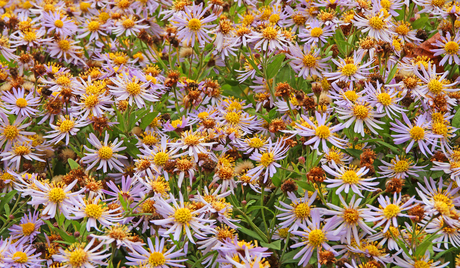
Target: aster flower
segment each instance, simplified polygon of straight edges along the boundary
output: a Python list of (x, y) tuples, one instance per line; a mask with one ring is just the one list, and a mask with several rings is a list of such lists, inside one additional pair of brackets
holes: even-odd
[(61, 37), (49, 43), (48, 50), (51, 56), (57, 58), (61, 58), (65, 61), (71, 63), (76, 64), (79, 62), (86, 64), (81, 58), (82, 48), (77, 45), (77, 42), (68, 37)]
[(70, 218), (75, 219), (87, 218), (86, 228), (88, 232), (93, 228), (100, 231), (97, 226), (97, 222), (106, 227), (113, 225), (122, 220), (120, 211), (122, 208), (120, 205), (118, 208), (112, 209), (107, 206), (107, 204), (101, 201), (99, 196), (94, 197), (96, 198), (90, 199), (86, 199), (84, 200), (81, 198), (77, 201), (71, 209), (73, 216), (70, 216)]
[(397, 221), (398, 217), (411, 217), (402, 213), (402, 212), (410, 209), (415, 206), (413, 204), (416, 198), (412, 197), (402, 204), (401, 198), (401, 194), (394, 193), (393, 203), (388, 196), (379, 196), (378, 198), (379, 208), (368, 204), (369, 209), (365, 211), (364, 215), (366, 222), (375, 222), (374, 229), (380, 226), (384, 226), (383, 231), (384, 233), (388, 231), (389, 227), (392, 226), (398, 229), (398, 223)]
[(326, 165), (326, 164), (330, 166), (334, 165), (341, 166), (351, 163), (352, 162), (353, 158), (339, 149), (333, 146), (329, 151), (324, 153), (320, 161), (322, 165)]
[(113, 103), (110, 95), (95, 93), (97, 94), (84, 94), (80, 97), (79, 101), (73, 101), (76, 105), (80, 106), (80, 111), (76, 112), (76, 114), (81, 115), (81, 119), (87, 118), (91, 115), (92, 116), (100, 117), (104, 115), (108, 112), (112, 112), (114, 110), (110, 107)]
[(10, 244), (4, 255), (2, 259), (2, 267), (9, 268), (31, 268), (40, 267), (43, 260), (39, 258), (41, 254), (34, 254), (36, 251), (32, 244), (28, 245), (24, 243), (16, 242), (15, 244)]
[(375, 119), (383, 116), (386, 114), (377, 113), (369, 103), (365, 101), (360, 101), (353, 104), (343, 107), (339, 107), (335, 109), (339, 115), (339, 119), (343, 120), (347, 120), (344, 124), (345, 129), (349, 127), (354, 123), (354, 127), (353, 129), (355, 133), (360, 133), (363, 137), (365, 136), (364, 123), (374, 134), (378, 135), (378, 132), (374, 129), (382, 129), (378, 124), (384, 123), (379, 121)]
[(389, 30), (391, 16), (385, 17), (384, 12), (370, 12), (364, 17), (358, 16), (360, 15), (355, 15), (354, 24), (356, 27), (360, 28), (363, 33), (368, 33), (368, 36), (375, 38), (378, 41), (391, 42), (392, 41), (390, 29)]
[(203, 9), (203, 5), (202, 3), (199, 5), (185, 6), (184, 10), (173, 15), (172, 21), (177, 28), (178, 28), (177, 37), (184, 42), (194, 47), (197, 40), (200, 45), (204, 45), (206, 43), (210, 41), (210, 39), (208, 35), (209, 33), (207, 29), (216, 27), (214, 25), (209, 23), (214, 21), (218, 18), (212, 14), (204, 18), (205, 13), (207, 12), (210, 7)]
[(426, 218), (420, 222), (425, 226), (425, 230), (427, 234), (436, 234), (440, 237), (437, 237), (432, 241), (433, 245), (433, 252), (441, 252), (449, 249), (453, 247), (457, 248), (460, 247), (460, 233), (458, 229), (458, 225), (451, 225), (446, 221), (444, 221), (442, 217), (430, 219)]
[(157, 268), (178, 267), (184, 267), (186, 266), (179, 264), (184, 261), (185, 263), (186, 259), (176, 259), (187, 255), (180, 249), (175, 251), (176, 247), (175, 245), (168, 249), (165, 246), (165, 241), (163, 237), (161, 240), (157, 237), (155, 237), (155, 244), (152, 243), (152, 239), (147, 239), (148, 244), (149, 248), (145, 249), (144, 247), (138, 246), (134, 247), (132, 251), (126, 257), (128, 261), (126, 264), (131, 265), (138, 265), (147, 268)]
[(442, 268), (447, 266), (451, 263), (449, 262), (441, 263), (441, 261), (439, 261), (433, 262), (432, 257), (431, 259), (430, 255), (429, 251), (425, 251), (427, 252), (421, 258), (417, 258), (414, 256), (409, 256), (405, 254), (407, 253), (402, 252), (403, 259), (398, 256), (394, 256), (394, 264), (395, 264), (400, 267), (405, 268), (423, 267), (430, 268)]
[(289, 49), (290, 53), (286, 54), (288, 58), (293, 60), (289, 62), (290, 65), (298, 75), (306, 79), (307, 77), (315, 75), (321, 78), (323, 71), (329, 69), (329, 64), (325, 63), (332, 57), (321, 58), (319, 49), (312, 48), (309, 44), (305, 44), (303, 48), (295, 45), (291, 45)]
[(198, 236), (199, 241), (197, 241), (197, 244), (200, 245), (198, 249), (203, 250), (203, 253), (206, 254), (212, 250), (215, 250), (223, 245), (224, 241), (229, 240), (234, 240), (237, 236), (236, 231), (229, 227), (225, 225), (221, 227), (217, 226), (216, 227), (212, 226), (204, 232), (208, 235), (202, 237)]
[(15, 144), (29, 141), (31, 140), (24, 136), (30, 136), (36, 134), (33, 132), (29, 132), (23, 130), (30, 126), (31, 122), (23, 124), (23, 120), (24, 122), (27, 117), (17, 116), (13, 124), (10, 123), (8, 116), (4, 113), (0, 111), (0, 149), (5, 143), (5, 150), (10, 149), (13, 144)]
[(317, 209), (311, 207), (312, 203), (315, 201), (317, 194), (316, 190), (310, 197), (306, 191), (303, 198), (297, 198), (293, 192), (288, 192), (287, 194), (292, 204), (287, 204), (282, 201), (279, 201), (280, 205), (285, 208), (274, 206), (279, 210), (283, 212), (283, 213), (277, 215), (278, 219), (284, 222), (280, 223), (280, 228), (289, 228), (289, 231), (296, 230), (302, 225), (300, 224), (306, 224), (306, 220), (310, 217), (311, 211), (315, 210)]
[(48, 28), (48, 33), (53, 32), (63, 37), (68, 36), (72, 36), (77, 30), (77, 26), (70, 20), (65, 16), (62, 16), (60, 12), (44, 12), (43, 15), (42, 19), (43, 23), (42, 26)]
[(308, 27), (303, 29), (299, 35), (299, 38), (302, 38), (301, 41), (312, 46), (316, 46), (315, 45), (319, 47), (326, 43), (328, 38), (333, 35), (333, 31), (331, 26), (327, 26), (323, 27), (319, 21), (316, 20), (312, 20), (308, 25)]
[(260, 176), (264, 171), (264, 182), (267, 181), (268, 177), (272, 177), (276, 172), (276, 168), (281, 167), (281, 165), (276, 162), (285, 158), (286, 157), (286, 153), (289, 149), (289, 147), (285, 145), (284, 139), (278, 139), (274, 144), (270, 141), (266, 152), (261, 153), (255, 152), (250, 156), (250, 159), (258, 162), (258, 165), (252, 169), (248, 171), (248, 175), (255, 177)]
[(328, 183), (327, 188), (334, 188), (339, 187), (336, 191), (337, 196), (343, 191), (348, 194), (350, 189), (355, 193), (362, 197), (361, 190), (365, 190), (371, 192), (377, 190), (373, 186), (380, 184), (377, 182), (371, 182), (377, 178), (363, 178), (369, 171), (368, 167), (363, 167), (358, 170), (352, 166), (351, 167), (339, 166), (332, 164), (333, 169), (326, 165), (323, 166), (323, 168), (326, 172), (335, 177), (335, 179), (331, 179), (327, 178), (324, 182)]
[(107, 202), (116, 201), (120, 202), (122, 200), (119, 200), (121, 194), (123, 199), (127, 199), (132, 200), (135, 202), (141, 201), (141, 196), (140, 198), (141, 193), (145, 192), (144, 184), (141, 184), (136, 176), (132, 177), (128, 175), (129, 176), (122, 176), (121, 181), (121, 187), (118, 186), (112, 181), (106, 183), (106, 188), (101, 191), (108, 196), (104, 201)]
[(33, 215), (30, 211), (29, 214), (24, 215), (21, 219), (19, 223), (12, 226), (8, 229), (10, 232), (10, 239), (14, 240), (18, 239), (18, 241), (32, 243), (36, 235), (40, 233), (39, 230), (40, 226), (44, 224), (43, 220), (38, 219), (39, 212), (34, 212)]
[(175, 197), (171, 194), (170, 199), (172, 205), (161, 197), (158, 197), (155, 202), (155, 207), (158, 213), (165, 218), (161, 220), (153, 220), (152, 223), (166, 227), (168, 227), (168, 229), (163, 235), (173, 234), (174, 240), (179, 241), (183, 233), (185, 233), (189, 241), (195, 244), (190, 228), (197, 234), (203, 236), (202, 231), (209, 228), (203, 224), (214, 222), (212, 220), (208, 220), (198, 216), (208, 208), (204, 207), (197, 210), (192, 210), (189, 206), (185, 204), (182, 194), (179, 191), (179, 203), (177, 202)]
[(277, 50), (283, 50), (283, 46), (288, 42), (280, 30), (275, 26), (269, 25), (263, 29), (259, 32), (254, 32), (250, 39), (248, 41), (252, 43), (256, 43), (254, 48), (259, 48), (263, 51), (268, 51), (272, 52)]
[(28, 50), (35, 47), (39, 47), (42, 43), (53, 40), (51, 39), (44, 39), (42, 38), (45, 33), (44, 31), (38, 31), (31, 29), (29, 31), (23, 32), (21, 31), (17, 31), (11, 35), (11, 39), (10, 43), (12, 44), (12, 47), (27, 46)]
[(422, 65), (421, 70), (421, 74), (419, 70), (416, 70), (415, 73), (422, 82), (422, 84), (417, 90), (421, 96), (427, 97), (425, 95), (433, 96), (434, 97), (442, 93), (449, 92), (456, 92), (459, 90), (456, 88), (452, 88), (458, 83), (456, 82), (450, 83), (446, 78), (449, 72), (440, 73), (441, 75), (436, 72), (436, 65), (430, 63), (426, 66)]
[(340, 240), (340, 236), (334, 235), (333, 230), (334, 225), (336, 225), (335, 220), (330, 220), (323, 226), (321, 226), (322, 220), (320, 216), (320, 212), (317, 210), (311, 211), (311, 221), (307, 219), (306, 224), (301, 223), (300, 226), (304, 231), (292, 231), (292, 234), (297, 235), (302, 237), (302, 241), (291, 246), (291, 248), (297, 248), (302, 247), (300, 251), (292, 259), (300, 259), (298, 265), (304, 266), (308, 264), (310, 259), (315, 249), (317, 252), (317, 259), (319, 259), (319, 252), (321, 248), (323, 248), (336, 254), (335, 250), (330, 246), (328, 245), (327, 241), (336, 241)]
[(111, 28), (113, 32), (117, 36), (121, 36), (123, 33), (125, 36), (129, 36), (138, 34), (142, 29), (146, 29), (150, 26), (141, 24), (144, 20), (145, 19), (138, 20), (137, 21), (133, 14), (126, 16), (115, 22), (113, 27), (111, 27)]
[(96, 166), (99, 162), (100, 164), (97, 169), (103, 168), (103, 172), (107, 172), (107, 165), (111, 169), (116, 169), (121, 172), (123, 172), (122, 166), (124, 166), (119, 159), (127, 159), (127, 157), (116, 153), (127, 148), (125, 147), (121, 147), (123, 141), (118, 142), (118, 138), (115, 139), (113, 143), (108, 143), (109, 135), (106, 131), (105, 135), (104, 144), (101, 143), (93, 133), (90, 133), (88, 140), (97, 150), (91, 149), (84, 145), (84, 148), (90, 153), (85, 153), (85, 156), (81, 160), (86, 164), (91, 164), (86, 168), (89, 170)]
[(2, 100), (6, 103), (2, 109), (5, 113), (10, 114), (15, 114), (21, 117), (30, 117), (35, 115), (39, 111), (33, 107), (39, 106), (40, 98), (38, 97), (34, 97), (33, 91), (30, 91), (26, 97), (24, 88), (13, 88), (11, 93), (5, 90), (3, 93)]
[(207, 136), (203, 136), (204, 133), (195, 132), (191, 131), (185, 131), (181, 133), (181, 138), (177, 142), (173, 142), (168, 145), (175, 151), (181, 150), (184, 152), (175, 156), (180, 156), (187, 155), (194, 158), (195, 162), (198, 162), (198, 153), (202, 153), (206, 155), (210, 154), (206, 148), (207, 147), (211, 148), (216, 142), (205, 142)]
[(110, 78), (115, 85), (116, 86), (109, 86), (112, 94), (116, 97), (118, 101), (123, 100), (128, 100), (130, 106), (134, 101), (139, 108), (145, 107), (146, 105), (144, 100), (152, 102), (158, 101), (158, 97), (147, 90), (148, 84), (143, 82), (136, 76), (129, 75), (125, 74), (121, 74), (114, 78)]
[(3, 35), (0, 35), (0, 51), (2, 55), (7, 61), (15, 60), (19, 57), (13, 53), (17, 52), (16, 51), (15, 49), (10, 48), (10, 41), (8, 37)]
[(361, 64), (363, 56), (358, 54), (359, 53), (354, 52), (353, 58), (347, 58), (343, 59), (339, 57), (339, 61), (332, 59), (333, 63), (337, 66), (337, 72), (327, 72), (323, 73), (323, 76), (333, 81), (346, 81), (344, 82), (355, 81), (365, 79), (369, 72), (374, 67), (369, 67), (373, 62), (373, 60), (366, 62), (368, 63)]
[(60, 118), (55, 125), (50, 123), (50, 125), (54, 130), (48, 132), (49, 135), (43, 138), (53, 138), (49, 142), (56, 144), (65, 138), (65, 144), (68, 145), (70, 136), (71, 134), (72, 136), (76, 135), (80, 128), (88, 125), (88, 122), (80, 119), (76, 119), (71, 115), (64, 116), (60, 114)]
[(84, 38), (89, 35), (89, 42), (99, 39), (100, 36), (106, 36), (107, 24), (99, 20), (88, 20), (81, 26), (83, 27), (79, 29), (80, 34), (75, 37), (79, 39)]
[(88, 244), (82, 243), (83, 244), (76, 243), (72, 244), (68, 249), (63, 249), (59, 246), (59, 253), (52, 256), (55, 261), (62, 264), (63, 268), (86, 267), (96, 267), (93, 265), (108, 265), (103, 260), (110, 256), (112, 254), (106, 254), (106, 249), (103, 243), (101, 243), (94, 245), (96, 239), (92, 239)]
[(20, 166), (21, 160), (27, 159), (26, 160), (34, 161), (35, 160), (41, 162), (46, 162), (45, 160), (41, 159), (39, 154), (33, 152), (32, 142), (30, 140), (29, 142), (19, 143), (17, 143), (7, 151), (0, 153), (0, 157), (4, 157), (0, 160), (8, 162), (7, 167), (13, 166), (16, 163), (15, 167), (18, 171)]
[(382, 166), (379, 166), (380, 172), (379, 172), (383, 177), (403, 179), (409, 177), (409, 175), (417, 177), (419, 175), (416, 173), (422, 171), (425, 166), (416, 166), (413, 160), (408, 158), (404, 156), (400, 156), (396, 155), (394, 160), (393, 158), (390, 163), (383, 160), (381, 160), (383, 164)]
[(385, 112), (388, 117), (392, 120), (392, 115), (395, 116), (399, 116), (397, 115), (406, 112), (398, 103), (404, 98), (399, 92), (393, 89), (387, 90), (383, 89), (383, 85), (377, 80), (375, 88), (372, 83), (366, 83), (365, 91), (368, 95), (369, 102), (372, 106), (376, 107), (376, 111), (379, 113)]
[(110, 245), (115, 242), (117, 247), (120, 248), (121, 246), (130, 248), (131, 250), (135, 246), (141, 246), (145, 243), (133, 241), (135, 237), (131, 233), (130, 228), (126, 225), (121, 225), (118, 223), (108, 227), (104, 229), (104, 235), (91, 235), (91, 237), (100, 240), (105, 244)]

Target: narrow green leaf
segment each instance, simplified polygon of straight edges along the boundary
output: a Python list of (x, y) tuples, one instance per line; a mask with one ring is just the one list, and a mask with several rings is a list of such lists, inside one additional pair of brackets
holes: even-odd
[(390, 72), (386, 82), (386, 84), (390, 83), (390, 82), (394, 77), (398, 69), (398, 67), (397, 69), (398, 65), (396, 62)]
[(80, 166), (77, 162), (70, 158), (69, 157), (68, 162), (72, 170), (80, 168)]
[(267, 79), (272, 79), (280, 70), (285, 57), (285, 54), (283, 53), (276, 55), (272, 61), (267, 67), (266, 73), (267, 75)]

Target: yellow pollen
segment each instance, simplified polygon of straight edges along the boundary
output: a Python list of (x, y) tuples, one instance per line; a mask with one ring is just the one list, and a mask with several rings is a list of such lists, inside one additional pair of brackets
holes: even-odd
[(56, 27), (61, 28), (65, 25), (64, 24), (63, 21), (62, 21), (58, 19), (58, 20), (55, 21), (54, 24)]
[(26, 263), (28, 261), (28, 257), (26, 253), (19, 251), (18, 251), (14, 253), (12, 259), (13, 259), (15, 263)]
[(387, 106), (391, 105), (392, 103), (392, 97), (387, 93), (384, 92), (377, 95), (378, 102), (379, 101), (382, 105)]
[(305, 25), (307, 18), (306, 18), (300, 14), (295, 14), (295, 15), (291, 17), (296, 25), (301, 25), (299, 26)]
[(183, 139), (184, 144), (191, 146), (198, 145), (200, 142), (200, 138), (198, 136), (191, 134), (187, 136)]
[(71, 81), (70, 80), (68, 77), (64, 76), (60, 76), (56, 81), (56, 84), (61, 85), (69, 85)]
[(130, 19), (127, 19), (122, 22), (122, 26), (126, 29), (133, 28), (135, 25), (134, 21)]
[(318, 27), (316, 27), (312, 29), (310, 35), (313, 37), (318, 37), (322, 35), (323, 33), (323, 32), (322, 28)]
[(441, 122), (437, 122), (432, 125), (432, 129), (434, 134), (443, 135), (441, 136), (447, 137), (449, 130), (447, 125)]
[(88, 256), (84, 249), (79, 248), (70, 252), (69, 261), (69, 262), (72, 266), (73, 267), (80, 267), (87, 262), (88, 258)]
[(257, 137), (254, 137), (249, 140), (248, 145), (253, 148), (261, 148), (264, 144), (264, 143), (261, 139)]
[(428, 83), (428, 87), (429, 91), (435, 94), (438, 94), (442, 92), (443, 88), (443, 83), (438, 80), (434, 79), (433, 79)]
[(94, 32), (98, 31), (100, 27), (100, 23), (97, 21), (90, 21), (92, 22), (88, 23), (87, 27), (89, 31)]
[(267, 167), (272, 163), (274, 162), (274, 157), (273, 153), (264, 153), (263, 155), (262, 153), (261, 159), (260, 161), (263, 166)]
[(228, 112), (225, 117), (226, 121), (232, 124), (238, 124), (240, 122), (240, 118), (241, 118), (240, 114), (235, 112)]
[(276, 38), (278, 34), (278, 31), (274, 28), (270, 26), (268, 27), (267, 27), (262, 31), (262, 35), (264, 39), (271, 40), (277, 39)]
[(69, 132), (74, 126), (75, 124), (75, 122), (71, 120), (67, 119), (65, 120), (60, 124), (59, 129), (61, 133)]
[(414, 268), (429, 268), (433, 266), (431, 265), (425, 261), (421, 260), (417, 260), (419, 261), (415, 261), (413, 265)]
[(330, 131), (329, 127), (325, 126), (326, 125), (321, 125), (316, 128), (315, 133), (316, 136), (323, 139), (327, 139), (330, 135)]
[(349, 170), (345, 172), (344, 173), (341, 178), (344, 183), (351, 184), (357, 184), (360, 180), (360, 178), (354, 170)]
[(88, 204), (85, 209), (85, 212), (87, 216), (95, 219), (98, 219), (102, 216), (103, 210), (101, 206), (97, 204)]
[(49, 201), (53, 202), (54, 203), (61, 203), (66, 197), (66, 195), (63, 189), (59, 187), (55, 187), (50, 190), (48, 194)]
[(315, 229), (310, 232), (308, 236), (309, 243), (314, 247), (318, 247), (326, 240), (325, 235), (322, 230), (318, 229)]
[(295, 216), (300, 219), (306, 219), (310, 214), (310, 208), (307, 203), (301, 203), (296, 206), (295, 205), (294, 212)]
[(118, 65), (125, 64), (127, 63), (127, 59), (123, 56), (118, 56), (114, 59), (114, 63)]
[(400, 160), (394, 164), (394, 168), (393, 169), (395, 173), (399, 173), (408, 171), (409, 167), (410, 166), (408, 161), (404, 160)]
[(302, 61), (304, 65), (305, 66), (310, 68), (314, 68), (315, 67), (317, 63), (315, 62), (317, 61), (316, 56), (315, 58), (312, 54), (308, 54), (303, 57)]
[(270, 23), (275, 24), (280, 20), (280, 18), (279, 14), (273, 13), (275, 14), (270, 15), (269, 20)]
[(382, 8), (387, 9), (385, 10), (389, 10), (390, 9), (392, 5), (391, 1), (387, 0), (381, 0), (380, 3)]
[(17, 127), (10, 125), (8, 127), (7, 125), (4, 129), (3, 135), (7, 138), (5, 139), (11, 140), (15, 139), (19, 134), (19, 131)]
[(20, 108), (24, 108), (26, 107), (28, 103), (26, 99), (24, 98), (18, 98), (16, 101), (16, 106), (18, 106)]
[(28, 223), (20, 224), (20, 225), (22, 229), (23, 234), (26, 236), (28, 236), (32, 234), (35, 230), (35, 224), (31, 222), (26, 222)]
[(365, 248), (369, 253), (372, 256), (377, 256), (381, 255), (380, 251), (375, 245), (371, 244), (369, 246), (368, 244)]
[(200, 30), (202, 26), (202, 24), (200, 20), (196, 18), (193, 18), (189, 20), (188, 24), (188, 28), (192, 31), (196, 32)]
[(152, 266), (151, 267), (163, 266), (166, 262), (166, 259), (162, 252), (152, 252), (149, 257), (148, 259), (148, 263)]
[(359, 218), (359, 211), (355, 209), (348, 208), (343, 211), (343, 218), (346, 223), (351, 224), (355, 224), (358, 222)]
[(399, 34), (399, 35), (403, 35), (404, 36), (408, 34), (410, 30), (408, 26), (406, 24), (402, 24), (400, 25), (395, 28), (395, 32)]
[(410, 137), (416, 141), (418, 141), (424, 139), (425, 135), (425, 130), (422, 128), (418, 126), (414, 126), (410, 131)]
[(178, 222), (182, 224), (188, 224), (192, 219), (192, 215), (191, 211), (187, 208), (180, 208), (176, 210), (174, 214), (175, 221)]
[(344, 92), (345, 97), (352, 102), (355, 102), (359, 97), (357, 93), (353, 90), (349, 90)]
[(383, 213), (386, 218), (389, 219), (397, 216), (400, 212), (401, 211), (399, 206), (394, 204), (389, 204), (383, 209)]
[(25, 146), (17, 146), (16, 148), (15, 146), (14, 153), (17, 155), (26, 155), (30, 153), (31, 152), (29, 148)]
[(385, 23), (380, 17), (376, 16), (375, 16), (369, 19), (369, 25), (373, 28), (377, 30), (380, 30), (384, 28), (385, 27)]
[(169, 159), (169, 155), (167, 153), (163, 152), (158, 152), (154, 157), (154, 163), (159, 166), (163, 166)]
[(151, 135), (147, 135), (143, 137), (142, 142), (145, 144), (149, 145), (153, 145), (157, 143), (158, 141), (158, 140), (155, 136)]
[(368, 117), (369, 115), (369, 110), (366, 106), (362, 105), (357, 105), (353, 107), (353, 113), (356, 117), (356, 118), (360, 119), (364, 119)]
[(445, 0), (432, 0), (431, 3), (432, 5), (437, 7), (441, 7), (445, 4)]
[(450, 208), (445, 202), (441, 201), (436, 201), (435, 200), (434, 207), (440, 214), (445, 215), (450, 215)]
[(126, 89), (129, 94), (133, 96), (140, 94), (141, 90), (141, 86), (137, 83), (135, 82), (131, 82), (127, 84)]
[(344, 66), (343, 67), (341, 71), (344, 76), (351, 76), (353, 75), (357, 72), (358, 68), (355, 64), (351, 63), (349, 63)]
[(24, 33), (24, 40), (28, 42), (31, 42), (36, 40), (37, 38), (36, 33), (32, 31), (27, 31), (29, 32)]
[(104, 159), (102, 160), (107, 160), (111, 159), (113, 155), (113, 151), (111, 147), (107, 146), (103, 146), (99, 149), (98, 154), (99, 158)]
[(278, 235), (282, 238), (287, 238), (287, 237), (289, 233), (289, 228), (283, 228), (278, 230)]
[(58, 43), (59, 48), (63, 51), (68, 51), (71, 47), (71, 45), (69, 41), (64, 39), (65, 40), (60, 40)]
[(84, 102), (85, 106), (85, 107), (90, 108), (92, 108), (96, 106), (99, 102), (98, 95), (95, 94), (87, 96)]

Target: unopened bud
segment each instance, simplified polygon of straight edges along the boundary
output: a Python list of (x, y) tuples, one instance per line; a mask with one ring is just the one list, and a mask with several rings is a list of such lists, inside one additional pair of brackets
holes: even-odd
[(304, 160), (306, 159), (302, 156), (298, 158), (298, 162), (301, 164), (304, 164), (306, 160)]
[(246, 200), (242, 200), (241, 203), (243, 206), (246, 206), (247, 202)]

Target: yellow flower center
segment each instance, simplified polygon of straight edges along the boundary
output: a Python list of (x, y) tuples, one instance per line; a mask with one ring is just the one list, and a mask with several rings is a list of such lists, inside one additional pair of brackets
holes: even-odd
[(392, 5), (391, 1), (387, 0), (381, 0), (380, 3), (382, 8), (387, 9), (385, 10), (389, 10)]
[(241, 118), (240, 114), (235, 112), (228, 112), (225, 117), (226, 121), (232, 124), (238, 124), (240, 122), (240, 118)]
[(345, 97), (352, 102), (355, 102), (359, 97), (355, 91), (353, 90), (349, 90), (344, 92)]
[(310, 214), (310, 208), (307, 203), (301, 203), (296, 206), (295, 205), (294, 212), (295, 216), (300, 219), (306, 219)]
[(99, 158), (104, 159), (102, 160), (107, 160), (113, 157), (113, 151), (111, 147), (106, 146), (102, 146), (99, 150), (98, 152)]
[(88, 23), (87, 27), (89, 31), (94, 32), (98, 31), (100, 27), (100, 23), (97, 21), (90, 21), (92, 22)]
[(404, 36), (408, 34), (410, 30), (408, 26), (406, 24), (402, 24), (400, 25), (395, 28), (395, 32), (399, 34), (399, 35), (403, 35)]
[(154, 163), (159, 166), (163, 166), (169, 159), (169, 155), (167, 153), (163, 152), (158, 152), (154, 157)]
[(267, 167), (272, 163), (274, 162), (274, 157), (273, 153), (264, 153), (263, 155), (262, 153), (261, 159), (260, 161), (263, 166)]
[(322, 230), (318, 229), (315, 229), (310, 232), (308, 236), (309, 242), (312, 246), (317, 247), (319, 247), (326, 239), (325, 235)]
[(55, 21), (54, 24), (56, 27), (61, 28), (65, 25), (64, 24), (63, 21), (58, 19), (58, 20)]
[(85, 212), (87, 216), (95, 219), (98, 219), (102, 216), (103, 210), (101, 206), (97, 204), (88, 204), (85, 209)]
[(380, 17), (376, 16), (375, 16), (369, 19), (369, 25), (373, 28), (377, 30), (380, 30), (384, 28), (385, 27), (385, 23)]
[(435, 200), (434, 207), (440, 214), (445, 215), (450, 215), (450, 208), (445, 202), (441, 201), (436, 201)]
[(140, 94), (141, 90), (141, 86), (137, 83), (135, 82), (131, 82), (127, 84), (126, 89), (129, 94), (133, 96)]
[(343, 218), (346, 223), (351, 224), (355, 224), (358, 222), (359, 218), (359, 211), (355, 209), (348, 208), (344, 210), (343, 214)]
[(323, 33), (323, 32), (322, 28), (318, 27), (316, 27), (312, 29), (310, 34), (311, 34), (312, 37), (318, 37), (322, 35)]
[(271, 40), (275, 40), (278, 35), (278, 31), (274, 28), (270, 26), (268, 27), (267, 27), (262, 31), (262, 35), (264, 39)]
[(129, 29), (134, 27), (135, 26), (135, 22), (133, 20), (129, 19), (125, 19), (122, 23), (122, 25), (125, 29)]
[(316, 56), (315, 58), (312, 54), (308, 54), (304, 56), (302, 60), (303, 64), (307, 67), (312, 68), (316, 66), (316, 60), (317, 62)]
[(275, 24), (280, 20), (280, 18), (279, 14), (275, 14), (277, 13), (270, 15), (269, 20), (270, 23)]
[(445, 4), (445, 0), (432, 0), (431, 3), (432, 5), (437, 7), (441, 7)]
[(394, 204), (390, 204), (386, 206), (383, 211), (384, 216), (388, 219), (392, 218), (397, 216), (400, 212), (401, 211), (399, 206)]
[(158, 141), (158, 140), (155, 136), (151, 135), (147, 135), (143, 137), (142, 142), (145, 144), (149, 145), (153, 145), (157, 143)]
[(28, 223), (20, 224), (20, 225), (22, 229), (22, 231), (25, 236), (29, 236), (30, 235), (34, 232), (35, 228), (35, 224), (31, 222), (26, 222)]
[(86, 97), (84, 104), (85, 104), (85, 107), (90, 108), (92, 108), (96, 106), (99, 102), (98, 96), (95, 93), (94, 95), (90, 95)]
[(68, 132), (74, 127), (75, 123), (74, 121), (67, 119), (63, 121), (62, 122), (59, 127), (60, 132), (63, 133)]
[(192, 215), (191, 211), (187, 208), (180, 208), (176, 210), (174, 214), (175, 221), (178, 222), (182, 224), (188, 224), (192, 219)]
[(28, 257), (26, 253), (19, 251), (18, 251), (13, 254), (13, 258), (11, 259), (13, 259), (15, 263), (26, 263), (28, 261)]
[(438, 94), (442, 92), (443, 88), (443, 83), (438, 80), (434, 79), (433, 79), (428, 83), (428, 87), (429, 91), (435, 94)]
[(360, 178), (354, 170), (349, 170), (345, 172), (344, 173), (341, 178), (342, 179), (344, 183), (351, 184), (357, 184), (360, 180)]
[(441, 122), (437, 122), (432, 125), (432, 129), (434, 134), (443, 135), (441, 136), (447, 137), (449, 130), (447, 125)]
[(32, 42), (36, 40), (37, 39), (36, 34), (36, 33), (32, 31), (27, 31), (29, 32), (24, 33), (24, 40), (28, 42)]
[(11, 140), (15, 139), (19, 134), (19, 130), (15, 126), (9, 125), (4, 128), (4, 133), (3, 133), (6, 138), (6, 139)]
[(367, 250), (371, 256), (377, 256), (381, 255), (381, 253), (379, 249), (374, 245), (372, 244), (365, 246), (365, 250)]
[(419, 261), (415, 261), (413, 267), (416, 268), (428, 268), (433, 267), (430, 264), (425, 261), (421, 260), (417, 260)]
[(148, 259), (148, 263), (153, 267), (160, 266), (164, 265), (166, 263), (166, 259), (162, 252), (152, 252), (149, 257)]
[(448, 207), (452, 207), (453, 205), (452, 200), (444, 194), (440, 193), (437, 194), (433, 196), (433, 200), (436, 202), (440, 202), (445, 203)]
[(295, 14), (292, 18), (295, 24), (300, 26), (305, 25), (307, 18), (305, 17), (301, 14)]
[(278, 235), (282, 238), (287, 238), (287, 237), (289, 233), (289, 228), (283, 228), (278, 230)]
[(357, 72), (358, 68), (355, 64), (351, 63), (344, 65), (341, 71), (344, 76), (351, 76), (355, 74)]
[(65, 40), (60, 40), (58, 43), (59, 48), (63, 51), (68, 51), (70, 49), (71, 45), (69, 41), (64, 39)]
[(394, 164), (394, 168), (393, 168), (395, 173), (405, 172), (408, 171), (409, 167), (409, 162), (405, 160), (400, 160)]
[(188, 24), (188, 28), (192, 31), (196, 32), (200, 30), (202, 26), (202, 24), (200, 20), (196, 18), (193, 18), (189, 20)]
[(27, 106), (28, 103), (26, 99), (24, 98), (18, 98), (16, 101), (16, 106), (20, 107), (18, 108), (23, 108)]
[(73, 267), (80, 267), (87, 262), (88, 258), (88, 256), (84, 249), (79, 248), (70, 252), (69, 261), (69, 262), (72, 266)]
[(191, 146), (198, 145), (200, 142), (200, 138), (198, 136), (191, 134), (187, 136), (183, 139), (184, 144)]
[[(61, 85), (69, 85), (71, 81), (70, 80), (68, 77), (64, 76), (60, 76), (56, 81), (56, 84)], [(63, 41), (65, 41), (64, 39)]]
[(385, 106), (388, 106), (392, 104), (392, 97), (387, 93), (383, 92), (383, 93), (378, 94), (377, 98), (380, 103)]
[(248, 145), (253, 148), (261, 148), (264, 144), (264, 143), (261, 139), (257, 137), (254, 137), (249, 140)]
[(362, 105), (357, 105), (353, 107), (353, 114), (354, 114), (356, 118), (360, 119), (364, 119), (368, 117), (369, 115), (369, 110), (366, 106)]
[(327, 139), (330, 135), (330, 131), (329, 127), (325, 126), (326, 125), (321, 125), (316, 128), (315, 133), (316, 136), (323, 139)]
[(424, 138), (425, 130), (422, 128), (418, 126), (414, 126), (410, 131), (410, 137), (416, 141), (422, 140)]
[(54, 203), (61, 203), (66, 197), (66, 195), (63, 189), (58, 187), (56, 187), (51, 189), (48, 195), (49, 197), (49, 201), (50, 201)]
[(91, 7), (91, 3), (85, 2), (81, 2), (80, 5), (80, 9), (84, 12), (89, 11), (87, 10)]
[(14, 153), (17, 155), (26, 155), (30, 153), (31, 151), (28, 147), (24, 146), (17, 146), (16, 148), (15, 146)]

